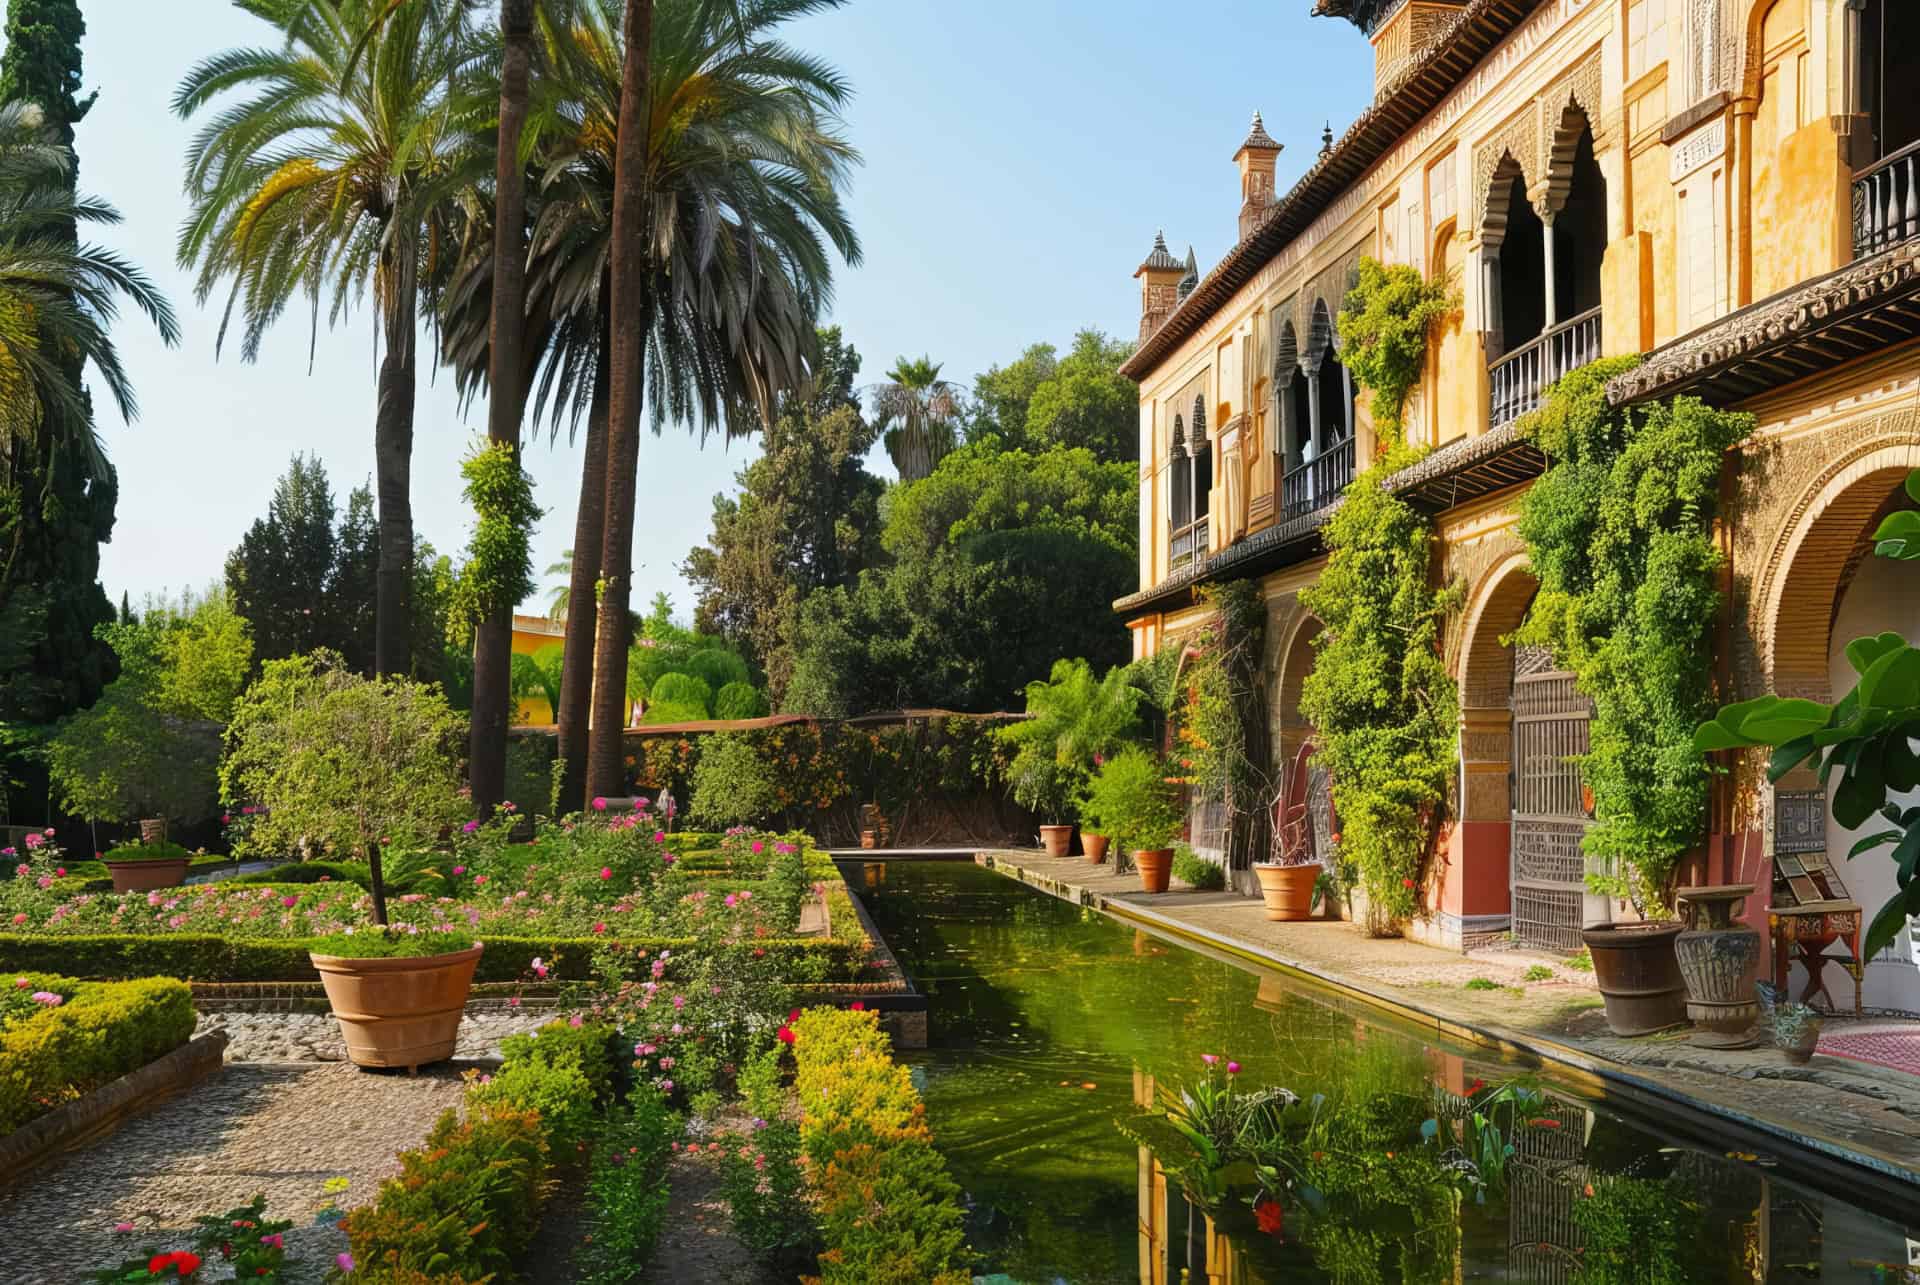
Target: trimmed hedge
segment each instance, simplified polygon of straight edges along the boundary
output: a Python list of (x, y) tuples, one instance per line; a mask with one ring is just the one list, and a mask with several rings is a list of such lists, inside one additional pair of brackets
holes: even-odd
[(959, 1190), (934, 1147), (923, 1104), (906, 1069), (891, 1060), (891, 1045), (874, 1012), (814, 1008), (790, 1023), (797, 1069), (796, 1090), (802, 1108), (801, 1139), (826, 1248), (819, 1256), (820, 1280), (827, 1285), (966, 1285), (972, 1278), (959, 1203)]
[[(92, 979), (167, 976), (207, 982), (264, 982), (319, 981), (308, 957), (308, 939), (228, 939), (215, 934), (164, 933), (158, 934), (40, 935), (0, 933), (0, 972), (45, 971)], [(583, 969), (594, 951), (613, 945), (650, 952), (691, 950), (699, 944), (692, 938), (545, 938), (487, 937), (475, 978), (485, 983), (521, 980), (534, 957), (578, 961)], [(871, 946), (863, 940), (769, 938), (731, 948), (789, 957), (786, 964), (797, 980), (858, 981)]]
[(28, 979), (38, 989), (66, 991), (72, 985), (72, 995), (64, 1004), (16, 1020), (0, 1031), (0, 1134), (7, 1134), (49, 1110), (148, 1064), (189, 1040), (196, 1022), (189, 985), (170, 977), (149, 977), (118, 983), (73, 983), (62, 977)]
[(375, 1201), (350, 1212), (342, 1222), (360, 1271), (371, 1280), (476, 1280), (511, 1276), (514, 1260), (533, 1241), (555, 1151), (569, 1155), (588, 1135), (615, 1073), (613, 1029), (556, 1022), (506, 1042), (502, 1070), (469, 1086), (465, 1121), (452, 1109), (443, 1114), (421, 1149), (400, 1153), (401, 1176), (385, 1180)]

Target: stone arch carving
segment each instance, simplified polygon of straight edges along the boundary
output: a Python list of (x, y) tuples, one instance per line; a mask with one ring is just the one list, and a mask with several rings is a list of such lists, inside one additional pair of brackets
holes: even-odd
[[(1754, 101), (1761, 99), (1764, 64), (1764, 47), (1763, 30), (1765, 21), (1776, 4), (1796, 2), (1794, 0), (1749, 0), (1747, 11), (1742, 24), (1742, 39), (1738, 50), (1739, 64), (1736, 81), (1738, 98)], [(1834, 5), (1835, 14), (1844, 15), (1845, 5)], [(1812, 23), (1820, 21), (1820, 13), (1810, 15)]]
[(1575, 159), (1580, 137), (1593, 129), (1591, 113), (1579, 103), (1570, 99), (1560, 111), (1552, 133), (1545, 161), (1546, 188), (1541, 215), (1546, 218), (1555, 218), (1564, 208), (1571, 192)]
[(1284, 382), (1300, 363), (1300, 358), (1296, 329), (1291, 318), (1277, 318), (1277, 337), (1274, 348), (1274, 364), (1273, 369), (1276, 383)]
[(1526, 171), (1519, 159), (1508, 151), (1502, 153), (1487, 175), (1479, 195), (1480, 213), (1479, 233), (1482, 246), (1490, 250), (1496, 250), (1503, 244), (1511, 209), (1511, 198), (1514, 179), (1519, 178), (1524, 186), (1527, 182)]
[(1513, 673), (1513, 651), (1505, 639), (1520, 626), (1539, 588), (1523, 552), (1514, 552), (1499, 561), (1476, 586), (1464, 627), (1460, 666), (1461, 717), (1460, 817), (1467, 822), (1505, 823), (1510, 819), (1513, 730), (1511, 700)]
[(1505, 166), (1511, 165), (1512, 169), (1500, 182), (1504, 187), (1516, 172), (1527, 188), (1532, 186), (1540, 152), (1537, 104), (1530, 104), (1505, 125), (1476, 147), (1474, 155), (1474, 228), (1484, 233), (1488, 219), (1488, 205), (1495, 186), (1495, 172)]
[(1310, 372), (1317, 372), (1330, 349), (1337, 354), (1338, 347), (1336, 330), (1332, 321), (1332, 315), (1324, 298), (1315, 298), (1309, 325), (1306, 367)]
[(1848, 454), (1830, 466), (1801, 494), (1775, 540), (1758, 601), (1762, 664), (1768, 688), (1781, 695), (1828, 701), (1833, 697), (1829, 675), (1833, 615), (1879, 515), (1913, 469), (1920, 466), (1920, 437), (1910, 429), (1905, 441), (1882, 441)]
[(1177, 413), (1173, 417), (1172, 431), (1169, 447), (1169, 457), (1185, 457), (1187, 449), (1183, 417)]

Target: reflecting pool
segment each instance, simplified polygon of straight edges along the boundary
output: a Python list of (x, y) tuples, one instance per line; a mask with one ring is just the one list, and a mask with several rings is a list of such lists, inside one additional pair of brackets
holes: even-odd
[[(1335, 1282), (1345, 1285), (1484, 1280), (1602, 1285), (1759, 1281), (1911, 1282), (1909, 1229), (1795, 1180), (1788, 1158), (1690, 1149), (1644, 1118), (1631, 1122), (1473, 1050), (1443, 1046), (1272, 974), (1193, 952), (964, 862), (889, 863), (861, 869), (849, 871), (885, 939), (930, 1000), (928, 1051), (901, 1056), (916, 1066), (937, 1140), (970, 1201), (969, 1233), (987, 1281), (1177, 1284), (1186, 1268), (1192, 1282)], [(1209, 1085), (1249, 1101), (1277, 1085), (1298, 1098), (1272, 1095), (1258, 1156), (1196, 1176), (1195, 1149), (1157, 1110)], [(1476, 1109), (1493, 1120), (1491, 1131), (1471, 1125)]]

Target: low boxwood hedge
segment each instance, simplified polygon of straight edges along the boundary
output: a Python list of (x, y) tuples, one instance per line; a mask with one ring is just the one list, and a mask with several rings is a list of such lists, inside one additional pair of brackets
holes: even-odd
[[(110, 983), (73, 982), (69, 977), (46, 976), (26, 979), (31, 987), (70, 995), (63, 1004), (14, 1020), (0, 1030), (0, 1135), (4, 1135), (61, 1104), (100, 1087), (160, 1057), (190, 1039), (195, 1023), (190, 986), (169, 976)], [(10, 974), (4, 982), (11, 987), (17, 980)]]
[[(167, 976), (205, 982), (310, 982), (320, 980), (308, 957), (308, 939), (228, 939), (215, 934), (168, 933), (156, 934), (40, 935), (0, 933), (0, 972), (60, 971), (70, 976), (97, 979)], [(549, 962), (560, 959), (566, 978), (584, 978), (592, 953), (613, 943), (632, 951), (691, 950), (699, 944), (692, 938), (557, 938), (486, 937), (475, 980), (485, 982), (509, 982), (525, 977), (535, 956)], [(799, 982), (859, 981), (871, 946), (865, 940), (769, 939), (727, 948), (737, 950), (760, 950), (784, 959), (787, 977)]]

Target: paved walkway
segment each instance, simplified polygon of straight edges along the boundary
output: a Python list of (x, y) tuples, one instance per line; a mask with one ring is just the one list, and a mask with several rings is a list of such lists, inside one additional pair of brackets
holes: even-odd
[[(328, 1013), (221, 1011), (200, 1013), (194, 1035), (201, 1035), (224, 1029), (230, 1038), (225, 1057), (227, 1063), (344, 1063), (347, 1057), (337, 1021)], [(509, 1035), (534, 1029), (555, 1019), (553, 1008), (497, 1009), (469, 1012), (461, 1024), (455, 1055), (456, 1059), (498, 1059), (501, 1041)]]
[[(1558, 958), (1502, 949), (1459, 954), (1400, 939), (1371, 939), (1353, 924), (1330, 921), (1270, 923), (1259, 901), (1228, 892), (1196, 892), (1176, 882), (1167, 894), (1145, 895), (1135, 874), (1117, 875), (1112, 867), (1020, 849), (980, 854), (982, 862), (1047, 892), (1279, 965), (1389, 1008), (1454, 1038), (1517, 1048), (1615, 1083), (1636, 1082), (1663, 1096), (1679, 1096), (1703, 1111), (1749, 1123), (1805, 1146), (1920, 1183), (1920, 1077), (1851, 1058), (1816, 1055), (1808, 1066), (1793, 1066), (1778, 1050), (1712, 1051), (1695, 1046), (1683, 1031), (1627, 1041), (1608, 1032), (1592, 975), (1570, 969)], [(1551, 980), (1527, 982), (1527, 969), (1543, 964), (1553, 972)], [(1496, 988), (1466, 988), (1475, 978), (1495, 982)], [(1843, 1022), (1828, 1029), (1834, 1038), (1849, 1029)]]
[[(286, 1247), (301, 1263), (291, 1282), (319, 1282), (347, 1241), (335, 1227), (314, 1225), (314, 1217), (330, 1202), (322, 1183), (343, 1176), (351, 1183), (339, 1202), (345, 1208), (374, 1197), (381, 1179), (397, 1171), (395, 1152), (422, 1139), (442, 1111), (459, 1103), (464, 1065), (455, 1061), (417, 1075), (361, 1072), (345, 1064), (229, 1064), (220, 1075), (132, 1121), (110, 1137), (66, 1156), (0, 1191), (0, 1241), (6, 1247), (7, 1280), (22, 1285), (70, 1285), (147, 1247), (183, 1248), (191, 1241), (194, 1217), (227, 1210), (265, 1192), (270, 1214), (296, 1222)], [(117, 1235), (115, 1224), (134, 1221), (136, 1232)]]

